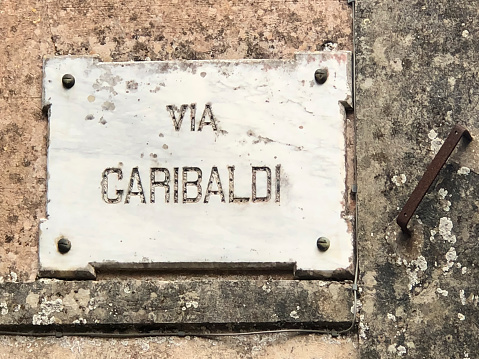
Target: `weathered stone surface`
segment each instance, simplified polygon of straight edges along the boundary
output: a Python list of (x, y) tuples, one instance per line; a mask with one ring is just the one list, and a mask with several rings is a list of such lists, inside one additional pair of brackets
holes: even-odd
[(73, 337), (65, 337), (60, 339), (50, 338), (0, 337), (0, 358), (4, 359), (17, 358), (31, 359), (44, 358), (113, 358), (128, 358), (181, 359), (188, 358), (211, 359), (238, 358), (256, 358), (267, 359), (288, 358), (321, 359), (357, 359), (357, 344), (355, 338), (333, 338), (326, 336), (309, 335), (305, 336), (275, 335), (214, 339), (190, 338), (153, 338), (131, 339), (93, 339)]
[(175, 0), (163, 2), (144, 0), (130, 2), (109, 0), (75, 1), (67, 3), (55, 0), (31, 0), (7, 1), (0, 4), (0, 31), (3, 35), (0, 48), (0, 163), (3, 169), (0, 174), (2, 194), (0, 201), (0, 227), (2, 231), (0, 238), (0, 276), (5, 280), (34, 280), (37, 272), (37, 248), (39, 219), (45, 216), (47, 119), (41, 113), (41, 91), (42, 57), (46, 55), (88, 55), (97, 54), (105, 61), (199, 59), (291, 58), (295, 52), (335, 48), (339, 50), (351, 50), (351, 9), (344, 0), (313, 0), (297, 2), (279, 0), (237, 2), (229, 0), (213, 1), (196, 0), (179, 2)]
[(189, 325), (212, 327), (228, 325), (239, 328), (291, 326), (305, 324), (311, 328), (348, 328), (352, 321), (351, 307), (353, 303), (351, 284), (334, 282), (286, 280), (182, 280), (170, 281), (148, 280), (111, 280), (101, 281), (76, 281), (40, 280), (33, 283), (5, 283), (0, 286), (0, 327), (22, 327), (56, 325), (73, 325), (78, 328), (86, 325), (90, 328), (97, 324), (103, 327), (111, 325), (174, 325), (178, 327)]
[[(41, 111), (41, 91), (42, 57), (46, 55), (84, 55), (97, 54), (105, 61), (197, 59), (292, 58), (294, 52), (332, 48), (351, 51), (351, 9), (344, 0), (314, 0), (297, 2), (268, 0), (260, 2), (210, 1), (172, 1), (160, 2), (147, 0), (131, 1), (74, 1), (68, 3), (50, 0), (7, 0), (0, 3), (0, 31), (3, 35), (0, 44), (0, 171), (1, 190), (0, 207), (0, 282), (34, 281), (37, 274), (37, 246), (39, 221), (45, 214), (47, 122)], [(202, 358), (264, 358), (283, 357), (306, 358), (356, 358), (355, 337), (335, 339), (319, 336), (266, 336), (233, 338), (216, 341), (201, 339), (174, 338), (117, 340), (78, 338), (47, 339), (16, 337), (0, 337), (0, 357), (51, 358), (107, 357)], [(32, 325), (33, 315), (41, 312), (41, 284), (37, 281), (31, 288), (37, 288), (38, 298), (34, 295), (17, 304), (25, 306), (37, 304), (38, 313), (30, 310)], [(77, 309), (76, 314), (84, 313), (77, 303), (87, 296), (79, 289), (94, 283), (81, 282), (77, 292), (68, 297), (67, 302)], [(45, 290), (52, 290), (49, 300), (66, 299), (53, 291), (54, 284), (47, 284)], [(7, 304), (0, 311), (8, 310), (7, 317), (18, 309)], [(338, 290), (338, 298), (344, 293), (349, 299), (350, 291)], [(28, 317), (18, 319), (20, 324), (29, 322)], [(324, 312), (335, 315), (335, 306)], [(254, 309), (253, 301), (244, 304)], [(249, 293), (240, 293), (245, 301)], [(25, 284), (13, 283), (20, 287)]]
[(417, 358), (473, 358), (479, 351), (478, 311), (479, 275), (477, 255), (479, 179), (474, 153), (475, 144), (460, 146), (440, 174), (416, 212), (409, 226), (414, 232), (411, 239), (404, 238), (395, 222), (396, 217), (443, 141), (455, 123), (461, 123), (471, 130), (476, 142), (479, 138), (477, 119), (478, 87), (477, 65), (478, 51), (477, 3), (466, 1), (401, 1), (397, 2), (364, 0), (356, 4), (357, 81), (356, 104), (358, 129), (359, 239), (363, 304), (360, 323), (361, 356), (365, 358), (382, 358), (402, 356)]

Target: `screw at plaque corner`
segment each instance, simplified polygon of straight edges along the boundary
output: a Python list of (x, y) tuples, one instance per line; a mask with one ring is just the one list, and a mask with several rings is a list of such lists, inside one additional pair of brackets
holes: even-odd
[(62, 238), (58, 241), (57, 245), (58, 251), (62, 254), (64, 254), (70, 251), (71, 247), (71, 243), (68, 239), (64, 238)]
[(69, 89), (73, 87), (75, 83), (75, 79), (73, 75), (69, 74), (64, 74), (62, 78), (62, 83), (64, 88)]
[(328, 78), (328, 69), (326, 68), (322, 68), (316, 70), (314, 75), (315, 79), (318, 84), (324, 84)]
[(320, 251), (324, 251), (323, 252), (328, 250), (330, 246), (330, 241), (328, 238), (324, 237), (319, 237), (317, 241), (317, 246)]

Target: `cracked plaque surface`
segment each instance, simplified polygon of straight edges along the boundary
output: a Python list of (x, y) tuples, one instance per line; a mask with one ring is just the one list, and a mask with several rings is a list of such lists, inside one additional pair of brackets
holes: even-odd
[[(39, 253), (41, 274), (45, 276), (70, 277), (95, 277), (95, 268), (137, 269), (160, 268), (245, 268), (292, 267), (297, 275), (329, 276), (351, 274), (353, 247), (352, 221), (347, 208), (345, 131), (346, 121), (344, 107), (351, 98), (350, 73), (350, 54), (346, 52), (298, 54), (294, 60), (197, 61), (105, 63), (94, 57), (56, 57), (44, 61), (43, 103), (49, 114), (48, 183), (47, 219), (41, 222)], [(318, 68), (328, 68), (329, 79), (320, 86), (313, 75)], [(318, 251), (316, 243), (319, 236), (330, 239), (330, 248), (324, 252)], [(62, 85), (62, 76), (70, 73), (75, 79), (74, 87), (67, 88)], [(63, 254), (57, 250), (60, 238), (71, 242), (71, 249)]]

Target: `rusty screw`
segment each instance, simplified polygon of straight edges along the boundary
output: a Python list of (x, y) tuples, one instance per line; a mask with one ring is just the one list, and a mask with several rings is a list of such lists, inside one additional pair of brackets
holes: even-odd
[(323, 252), (328, 250), (330, 246), (330, 241), (328, 238), (324, 237), (319, 237), (317, 241), (317, 246), (319, 250)]
[(73, 75), (69, 74), (64, 74), (62, 78), (62, 83), (64, 88), (69, 89), (73, 87), (75, 83), (75, 79)]
[(322, 68), (316, 70), (314, 75), (315, 79), (318, 84), (324, 84), (326, 81), (328, 77), (328, 69), (326, 68)]
[(62, 238), (58, 241), (57, 245), (58, 251), (62, 254), (64, 254), (70, 251), (71, 247), (71, 243), (68, 239), (64, 238)]

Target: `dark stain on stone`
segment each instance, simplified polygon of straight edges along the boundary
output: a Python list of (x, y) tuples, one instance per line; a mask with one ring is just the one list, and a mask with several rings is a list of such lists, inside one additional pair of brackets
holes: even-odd
[(35, 79), (33, 75), (29, 74), (28, 74), (25, 76), (24, 83), (28, 85), (32, 85), (34, 83)]
[(387, 163), (389, 159), (388, 158), (385, 152), (381, 151), (382, 152), (379, 152), (371, 154), (371, 159), (379, 163), (383, 163), (381, 164)]
[(377, 140), (379, 140), (383, 138), (384, 138), (384, 133), (379, 129), (377, 129), (373, 131), (373, 138)]
[(7, 217), (7, 222), (10, 224), (16, 224), (18, 221), (18, 217), (19, 219), (18, 215), (10, 214)]
[(270, 56), (269, 55), (268, 51), (261, 47), (257, 41), (258, 40), (253, 40), (247, 39), (246, 44), (247, 45), (246, 58), (259, 59), (266, 59)]
[(138, 20), (138, 14), (136, 13), (132, 13), (130, 16), (129, 20), (133, 22)]
[(5, 242), (5, 243), (9, 243), (13, 242), (14, 238), (14, 236), (10, 234), (6, 234), (4, 238)]
[(402, 62), (402, 66), (404, 70), (410, 70), (412, 66), (413, 63), (412, 62), (409, 58), (404, 58)]
[(10, 173), (9, 176), (10, 181), (15, 184), (20, 184), (24, 182), (24, 179), (22, 175), (18, 173)]

